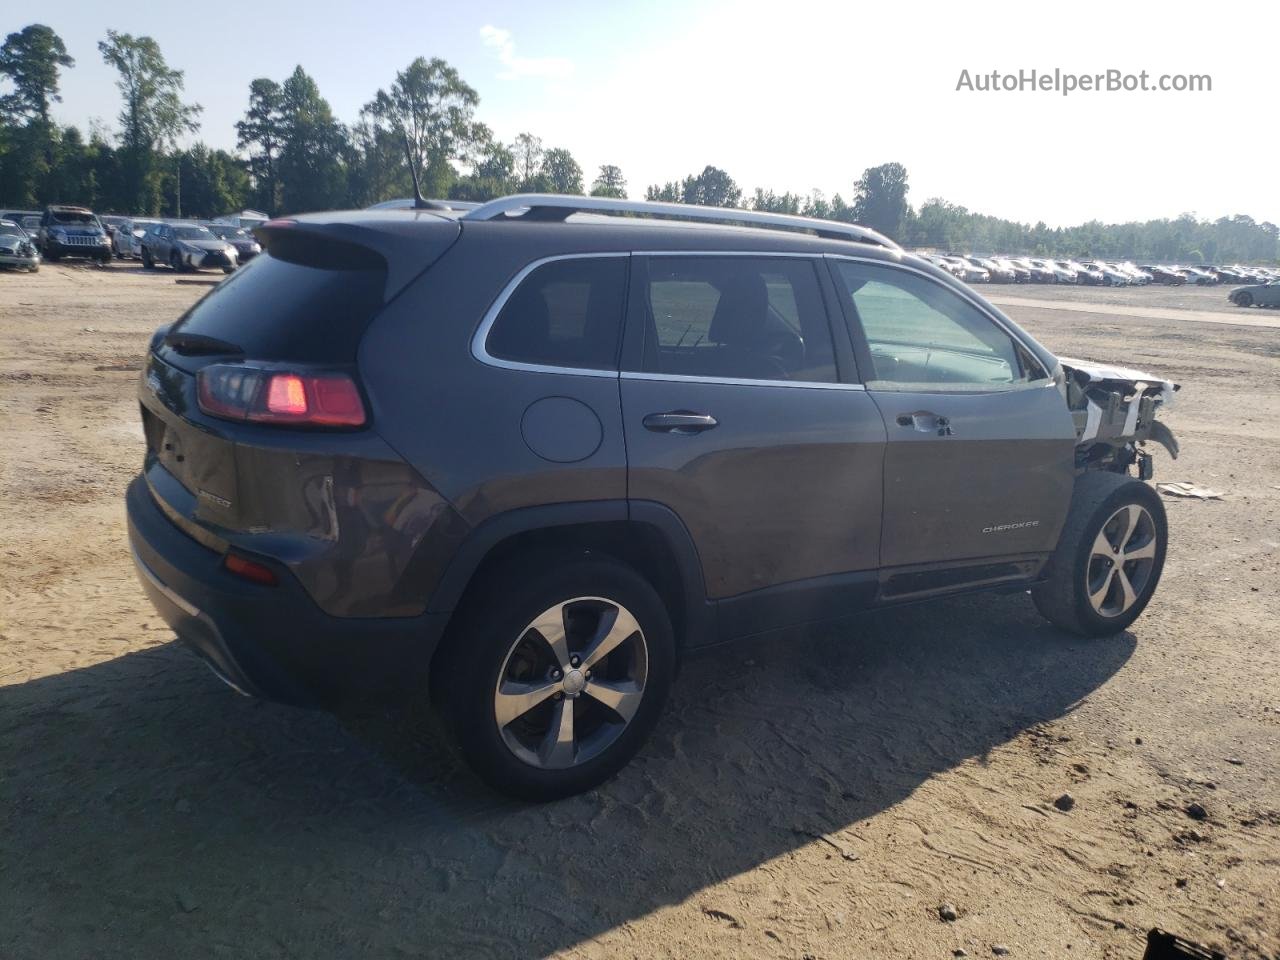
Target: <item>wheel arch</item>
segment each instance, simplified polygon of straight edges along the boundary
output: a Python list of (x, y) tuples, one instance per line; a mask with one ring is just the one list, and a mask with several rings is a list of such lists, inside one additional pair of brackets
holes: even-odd
[(504, 512), (482, 523), (468, 534), (433, 590), (427, 608), (430, 613), (450, 613), (462, 606), (481, 582), (508, 567), (538, 559), (548, 562), (595, 551), (631, 565), (652, 584), (667, 605), (679, 647), (715, 637), (714, 604), (707, 599), (701, 564), (692, 537), (679, 517), (666, 506), (648, 501), (608, 500), (538, 506)]

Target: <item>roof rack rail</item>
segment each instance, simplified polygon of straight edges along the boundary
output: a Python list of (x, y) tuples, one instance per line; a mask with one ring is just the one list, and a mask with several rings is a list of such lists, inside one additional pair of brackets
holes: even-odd
[(823, 238), (872, 244), (892, 249), (900, 249), (898, 244), (874, 230), (854, 224), (786, 214), (665, 202), (633, 201), (623, 199), (546, 194), (518, 194), (489, 201), (464, 214), (461, 219), (485, 221), (513, 217), (533, 221), (562, 221), (574, 213), (622, 213), (647, 217), (710, 221), (752, 227), (806, 231)]

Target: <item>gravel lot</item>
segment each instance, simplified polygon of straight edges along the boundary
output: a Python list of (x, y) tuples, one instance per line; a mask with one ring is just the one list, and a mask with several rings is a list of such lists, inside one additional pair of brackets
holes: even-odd
[[(1157, 480), (1194, 480), (1225, 491), (1221, 502), (1168, 501), (1172, 541), (1164, 581), (1152, 606), (1128, 634), (1100, 643), (1066, 638), (1041, 621), (1024, 595), (983, 596), (879, 613), (825, 629), (818, 637), (774, 636), (687, 663), (655, 740), (619, 779), (586, 796), (536, 809), (499, 801), (418, 735), (381, 717), (341, 718), (244, 700), (225, 688), (175, 642), (147, 605), (127, 560), (122, 495), (144, 452), (133, 390), (148, 335), (205, 291), (135, 269), (46, 265), (38, 275), (0, 275), (0, 868), (0, 958), (90, 957), (703, 956), (779, 958), (990, 956), (998, 943), (1015, 957), (1140, 958), (1145, 930), (1156, 924), (1245, 958), (1280, 957), (1280, 336), (1273, 327), (1197, 321), (1198, 313), (1232, 314), (1223, 288), (1102, 290), (990, 287), (1011, 314), (1059, 353), (1146, 367), (1184, 385), (1167, 419), (1185, 450), (1177, 464), (1157, 452)], [(1065, 792), (1075, 799), (1066, 813), (1052, 803)]]

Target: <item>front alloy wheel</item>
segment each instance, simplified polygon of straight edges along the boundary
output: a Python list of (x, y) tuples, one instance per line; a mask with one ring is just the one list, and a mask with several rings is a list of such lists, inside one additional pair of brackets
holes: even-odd
[(1150, 513), (1139, 504), (1131, 503), (1121, 507), (1105, 523), (1095, 539), (1089, 561), (1087, 580), (1090, 606), (1101, 616), (1111, 618), (1121, 616), (1134, 606), (1139, 596), (1144, 592), (1153, 570), (1156, 555), (1157, 535), (1155, 523)]
[(1084, 636), (1109, 636), (1125, 630), (1144, 610), (1154, 593), (1162, 571), (1167, 543), (1167, 519), (1160, 497), (1148, 484), (1121, 474), (1093, 470), (1077, 478), (1072, 503), (1057, 546), (1046, 566), (1044, 579), (1032, 587), (1032, 597), (1040, 614), (1060, 628)]

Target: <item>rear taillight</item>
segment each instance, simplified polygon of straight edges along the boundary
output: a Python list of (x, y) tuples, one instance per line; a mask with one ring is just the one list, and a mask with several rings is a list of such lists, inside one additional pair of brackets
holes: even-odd
[(366, 423), (366, 415), (361, 394), (353, 378), (346, 373), (269, 369), (246, 364), (216, 364), (201, 369), (197, 375), (197, 396), (200, 409), (207, 414), (224, 419), (293, 426), (340, 427), (359, 427)]

